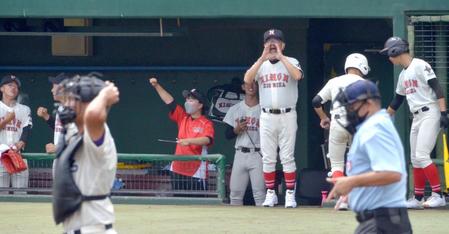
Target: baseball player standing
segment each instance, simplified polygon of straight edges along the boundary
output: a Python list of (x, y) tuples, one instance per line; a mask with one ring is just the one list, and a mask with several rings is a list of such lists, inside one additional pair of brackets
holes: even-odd
[[(350, 84), (363, 79), (362, 77), (367, 75), (370, 70), (367, 59), (364, 55), (358, 53), (354, 53), (347, 56), (344, 67), (346, 74), (329, 80), (326, 84), (312, 100), (312, 104), (315, 111), (320, 118), (320, 126), (325, 129), (330, 129), (329, 136), (329, 155), (331, 166), (331, 172), (332, 178), (336, 178), (344, 176), (344, 157), (347, 147), (351, 140), (352, 135), (339, 124), (338, 124), (337, 119), (344, 117), (344, 112), (341, 111), (341, 108), (331, 108), (331, 120), (323, 110), (323, 104), (334, 101), (341, 89), (343, 89)], [(341, 202), (340, 207), (341, 210), (347, 209), (347, 203)]]
[[(53, 192), (53, 213), (56, 224), (63, 222), (64, 233), (102, 233), (109, 234), (116, 233), (113, 226), (115, 220), (113, 206), (109, 195), (115, 178), (117, 162), (117, 153), (114, 140), (106, 122), (110, 108), (119, 101), (119, 91), (113, 83), (103, 81), (93, 76), (77, 76), (63, 83), (63, 104), (58, 110), (61, 122), (67, 130), (64, 139), (64, 146), (57, 154), (54, 165)], [(71, 127), (67, 129), (68, 125), (72, 126), (73, 122), (77, 128)]]
[(303, 79), (303, 72), (298, 61), (294, 58), (285, 56), (282, 53), (285, 47), (284, 36), (281, 30), (275, 29), (270, 29), (263, 34), (264, 47), (263, 52), (259, 59), (248, 69), (244, 77), (245, 83), (251, 84), (254, 80), (258, 82), (259, 87), (260, 103), (262, 111), (260, 118), (260, 132), (261, 150), (263, 157), (263, 167), (265, 183), (267, 188), (266, 198), (262, 206), (272, 207), (278, 203), (277, 195), (274, 190), (276, 173), (275, 168), (277, 160), (278, 148), (283, 169), (286, 187), (285, 208), (292, 208), (296, 207), (295, 191), (296, 179), (296, 167), (294, 154), (297, 126), (297, 122), (296, 105), (298, 97), (298, 80)]
[[(5, 144), (13, 150), (19, 152), (23, 150), (27, 142), (28, 137), (30, 134), (32, 126), (32, 122), (30, 108), (17, 102), (17, 99), (21, 85), (20, 79), (13, 75), (5, 75), (0, 82), (0, 88), (2, 99), (0, 102), (0, 144)], [(0, 162), (0, 187), (10, 187), (11, 184), (13, 188), (24, 188), (28, 187), (28, 183), (29, 171), (27, 170), (12, 175), (8, 174)]]
[(406, 193), (407, 173), (403, 146), (395, 127), (385, 109), (381, 109), (380, 94), (378, 88), (373, 82), (366, 80), (359, 80), (349, 85), (337, 98), (339, 104), (344, 107), (347, 114), (347, 122), (341, 122), (345, 128), (355, 130), (352, 144), (348, 153), (346, 171), (347, 177), (329, 178), (328, 181), (335, 184), (329, 195), (328, 199), (342, 195), (348, 195), (351, 209), (357, 214), (356, 219), (360, 223), (354, 233), (412, 233), (411, 226), (406, 207)]
[(262, 206), (265, 199), (265, 194), (266, 190), (263, 175), (263, 166), (260, 148), (259, 132), (260, 108), (257, 91), (257, 84), (253, 82), (243, 84), (242, 88), (245, 92), (245, 99), (230, 108), (225, 116), (223, 121), (227, 124), (226, 133), (226, 138), (231, 139), (236, 138), (235, 147), (236, 152), (234, 158), (230, 182), (230, 205), (243, 205), (243, 200), (249, 180), (251, 181), (253, 195), (256, 206)]
[[(389, 57), (389, 60), (395, 65), (400, 65), (403, 69), (399, 76), (396, 90), (396, 94), (388, 108), (388, 111), (392, 116), (400, 106), (406, 96), (410, 110), (413, 115), (413, 120), (410, 133), (411, 160), (413, 168), (414, 186), (414, 196), (407, 201), (407, 208), (438, 207), (445, 206), (446, 202), (441, 192), (441, 186), (438, 169), (431, 159), (430, 155), (435, 145), (440, 128), (448, 128), (449, 122), (444, 95), (437, 78), (433, 70), (429, 64), (423, 60), (417, 58), (413, 58), (409, 53), (409, 47), (408, 42), (398, 37), (391, 37), (385, 43), (384, 49), (380, 53)], [(426, 179), (430, 183), (432, 190), (432, 195), (424, 202), (424, 191)]]
[[(164, 103), (169, 107), (169, 118), (178, 125), (178, 131), (175, 155), (206, 155), (208, 147), (213, 144), (214, 136), (214, 128), (212, 122), (206, 118), (203, 114), (206, 107), (206, 100), (203, 94), (195, 89), (182, 91), (186, 100), (183, 108), (175, 102), (173, 96), (164, 89), (158, 82), (157, 78), (150, 78), (149, 81), (156, 91)], [(208, 164), (204, 161), (172, 161), (170, 169), (172, 172), (172, 188), (175, 190), (207, 190), (207, 172)]]
[[(54, 130), (54, 136), (53, 143), (48, 143), (45, 147), (46, 153), (56, 153), (56, 146), (62, 134), (63, 127), (59, 118), (59, 114), (54, 117), (48, 113), (48, 109), (44, 107), (38, 107), (37, 111), (37, 115), (46, 121), (47, 125)], [(63, 101), (59, 91), (61, 82), (69, 78), (68, 76), (63, 73), (61, 73), (54, 77), (49, 77), (49, 82), (52, 83), (52, 87), (51, 91), (53, 95), (54, 102), (60, 103)]]

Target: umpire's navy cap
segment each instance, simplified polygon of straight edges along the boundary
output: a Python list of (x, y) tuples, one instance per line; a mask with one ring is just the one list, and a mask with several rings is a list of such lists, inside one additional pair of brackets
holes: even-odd
[(10, 74), (7, 74), (9, 75), (5, 75), (1, 80), (0, 83), (0, 87), (6, 84), (13, 82), (15, 82), (19, 88), (21, 87), (21, 83), (19, 79), (19, 78), (14, 75)]
[(192, 89), (190, 90), (184, 90), (182, 93), (183, 97), (185, 98), (189, 97), (193, 97), (193, 98), (198, 100), (201, 103), (205, 105), (207, 104), (205, 96), (198, 90), (196, 89)]
[(59, 84), (63, 81), (70, 78), (69, 76), (64, 73), (61, 73), (56, 76), (50, 76), (48, 79), (50, 83), (55, 84)]
[(284, 36), (282, 31), (277, 29), (268, 29), (264, 34), (264, 43), (268, 41), (268, 40), (272, 38), (277, 39), (283, 42), (284, 42)]
[(368, 99), (380, 99), (381, 97), (380, 93), (376, 85), (376, 84), (371, 81), (367, 80), (360, 80), (351, 84), (344, 89), (343, 94), (344, 92), (343, 99), (345, 100), (339, 100), (344, 104), (351, 104), (360, 101)]

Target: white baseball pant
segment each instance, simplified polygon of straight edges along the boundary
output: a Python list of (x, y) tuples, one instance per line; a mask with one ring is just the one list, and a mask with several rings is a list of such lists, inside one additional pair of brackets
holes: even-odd
[(429, 110), (424, 112), (422, 110), (418, 110), (418, 114), (414, 114), (410, 134), (411, 160), (413, 167), (418, 168), (424, 168), (430, 165), (432, 162), (430, 155), (432, 151), (435, 146), (437, 137), (440, 130), (440, 118), (441, 114), (439, 108), (437, 104), (428, 105)]
[(284, 172), (292, 172), (296, 171), (296, 167), (294, 154), (297, 128), (297, 114), (295, 110), (293, 110), (287, 113), (275, 114), (262, 112), (260, 118), (260, 136), (261, 150), (263, 157), (263, 172), (274, 172), (275, 170), (277, 160), (278, 146), (280, 150), (279, 153)]
[(345, 129), (333, 118), (330, 124), (329, 141), (328, 153), (331, 165), (331, 172), (338, 171), (344, 172), (344, 158), (347, 147), (350, 143), (352, 138), (351, 134)]
[(265, 199), (266, 190), (262, 168), (262, 159), (259, 153), (253, 151), (248, 153), (244, 153), (239, 150), (236, 150), (232, 170), (230, 182), (230, 199), (231, 205), (243, 205), (243, 200), (249, 181), (251, 181), (252, 190), (254, 199), (256, 206), (261, 206)]
[[(28, 169), (19, 173), (17, 173), (10, 175), (6, 170), (0, 162), (0, 187), (4, 188), (8, 188), (11, 186), (14, 188), (27, 188), (28, 186), (29, 175), (29, 171)], [(27, 165), (27, 161), (25, 158), (24, 161)]]

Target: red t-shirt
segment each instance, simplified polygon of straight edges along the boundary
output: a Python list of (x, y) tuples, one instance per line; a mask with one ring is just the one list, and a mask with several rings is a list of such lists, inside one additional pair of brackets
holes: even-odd
[[(169, 118), (178, 124), (178, 139), (192, 138), (205, 137), (209, 137), (211, 140), (210, 144), (206, 146), (193, 145), (183, 146), (181, 144), (177, 144), (176, 148), (175, 155), (203, 155), (207, 154), (207, 148), (212, 145), (214, 137), (214, 130), (212, 122), (204, 116), (202, 115), (198, 118), (194, 119), (188, 114), (185, 111), (181, 106), (177, 105), (174, 111), (169, 113)], [(179, 174), (187, 176), (191, 176), (199, 178), (206, 178), (207, 164), (200, 161), (174, 161), (171, 165), (171, 170)]]

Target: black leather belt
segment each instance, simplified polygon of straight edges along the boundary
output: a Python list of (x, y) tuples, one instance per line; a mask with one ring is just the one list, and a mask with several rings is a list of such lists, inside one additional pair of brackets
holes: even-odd
[(417, 113), (418, 115), (420, 111), (423, 112), (429, 111), (431, 109), (429, 107), (425, 106), (420, 109), (412, 113), (416, 115)]
[(263, 108), (262, 107), (262, 111), (266, 113), (276, 114), (287, 113), (293, 110), (292, 108), (277, 109)]
[[(107, 230), (112, 229), (113, 225), (114, 224), (105, 224), (104, 226), (105, 230)], [(73, 233), (76, 234), (82, 234), (81, 230), (79, 228), (78, 230), (74, 230)]]
[(239, 147), (238, 150), (239, 150), (243, 153), (249, 153), (253, 150), (255, 152), (259, 152), (260, 150), (260, 148), (251, 148), (243, 147)]
[(357, 212), (356, 218), (359, 223), (361, 223), (371, 219), (377, 216), (390, 216), (395, 215), (404, 214), (408, 211), (407, 210), (406, 208), (378, 208), (378, 209), (362, 211), (363, 212)]

